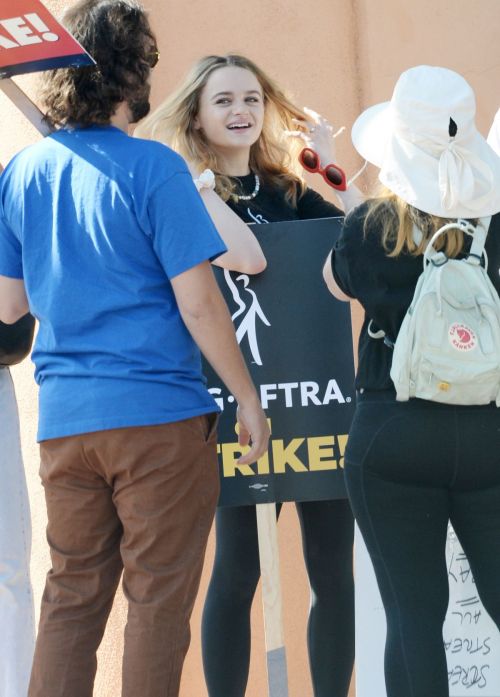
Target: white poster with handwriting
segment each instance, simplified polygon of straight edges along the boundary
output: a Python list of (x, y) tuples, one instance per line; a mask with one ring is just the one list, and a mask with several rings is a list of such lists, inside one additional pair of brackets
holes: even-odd
[(448, 611), (444, 626), (443, 635), (447, 658), (450, 692), (450, 697), (466, 697), (471, 696), (500, 697), (500, 640), (497, 628), (483, 607), (479, 599), (469, 563), (451, 526), (448, 531), (447, 548), (447, 560), (450, 589), (450, 599)]
[[(500, 636), (493, 622), (484, 609), (478, 597), (473, 577), (466, 557), (451, 527), (449, 527), (446, 553), (450, 590), (449, 607), (443, 630), (444, 645), (447, 657), (450, 697), (500, 697)], [(387, 697), (385, 687), (383, 668), (386, 625), (382, 602), (378, 590), (372, 564), (360, 533), (356, 530), (355, 555), (356, 585), (356, 697)]]

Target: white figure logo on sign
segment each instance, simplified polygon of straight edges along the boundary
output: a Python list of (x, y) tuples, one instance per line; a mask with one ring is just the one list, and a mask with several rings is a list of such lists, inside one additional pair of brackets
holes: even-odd
[(236, 277), (236, 282), (241, 281), (243, 285), (243, 290), (250, 295), (251, 299), (250, 304), (247, 306), (240, 294), (237, 286), (228, 270), (224, 270), (224, 276), (227, 284), (231, 291), (234, 301), (238, 307), (237, 311), (231, 316), (234, 324), (235, 320), (246, 312), (242, 318), (236, 330), (236, 337), (239, 345), (246, 334), (247, 335), (250, 349), (254, 363), (261, 366), (262, 362), (257, 340), (257, 319), (260, 319), (267, 327), (271, 326), (261, 307), (255, 292), (249, 286), (250, 280), (247, 274), (241, 274)]

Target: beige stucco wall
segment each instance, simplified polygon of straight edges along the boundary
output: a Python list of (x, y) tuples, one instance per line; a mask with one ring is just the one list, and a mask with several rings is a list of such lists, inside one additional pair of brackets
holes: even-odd
[[(207, 53), (237, 51), (251, 56), (295, 95), (297, 103), (320, 111), (336, 124), (349, 126), (361, 108), (389, 97), (399, 72), (418, 63), (445, 65), (463, 73), (475, 88), (478, 99), (478, 124), (485, 133), (500, 102), (500, 43), (498, 39), (500, 8), (499, 0), (281, 0), (153, 0), (147, 0), (162, 56), (153, 78), (153, 101), (155, 105), (178, 81), (192, 61)], [(290, 697), (311, 696), (305, 649), (305, 624), (309, 599), (301, 558), (299, 535), (293, 506), (287, 505), (280, 522), (280, 535), (286, 633), (290, 679)], [(33, 511), (34, 538), (33, 551), (33, 578), (38, 606), (48, 561), (44, 535), (45, 518), (43, 496), (37, 477), (37, 451), (34, 442), (36, 415), (36, 394), (29, 361), (13, 370), (21, 409), (24, 451)], [(125, 607), (119, 594), (101, 650), (96, 693), (99, 697), (117, 697), (120, 693), (119, 663)], [(19, 149), (38, 136), (1, 94), (0, 161), (4, 163)], [(201, 669), (199, 642), (200, 606), (210, 568), (213, 550), (210, 544), (200, 597), (192, 620), (193, 640), (183, 678), (182, 697), (201, 697), (206, 694)], [(258, 598), (253, 611), (254, 640), (248, 697), (261, 697), (266, 694), (263, 634)], [(338, 142), (339, 160), (351, 172), (359, 163), (345, 136)], [(48, 7), (58, 14), (72, 0), (45, 0)], [(19, 82), (33, 96), (36, 82), (31, 76)]]

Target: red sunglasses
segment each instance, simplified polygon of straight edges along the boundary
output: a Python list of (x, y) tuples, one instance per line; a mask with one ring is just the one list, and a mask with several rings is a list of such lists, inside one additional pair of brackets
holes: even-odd
[(314, 173), (320, 173), (328, 185), (339, 191), (345, 191), (347, 188), (347, 181), (345, 173), (338, 165), (332, 164), (328, 164), (325, 168), (321, 168), (320, 159), (317, 153), (310, 148), (304, 148), (299, 155), (299, 161), (303, 168), (309, 172)]

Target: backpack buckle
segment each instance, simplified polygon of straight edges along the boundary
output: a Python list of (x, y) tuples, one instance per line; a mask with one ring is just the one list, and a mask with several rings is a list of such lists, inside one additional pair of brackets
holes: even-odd
[(482, 259), (482, 255), (477, 254), (470, 252), (467, 257), (467, 262), (471, 263), (473, 265), (479, 266), (481, 263)]
[(442, 252), (438, 252), (437, 254), (430, 258), (430, 262), (436, 267), (440, 267), (447, 263), (450, 259)]

